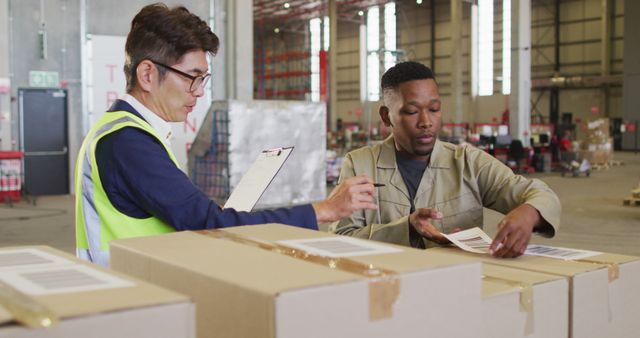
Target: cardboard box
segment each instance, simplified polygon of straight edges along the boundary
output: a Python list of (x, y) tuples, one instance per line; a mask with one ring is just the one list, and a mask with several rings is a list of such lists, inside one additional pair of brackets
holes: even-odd
[[(468, 258), (446, 255), (425, 256), (424, 251), (275, 224), (231, 228), (209, 232), (181, 232), (158, 236), (113, 241), (110, 248), (112, 268), (152, 281), (157, 284), (191, 296), (197, 305), (197, 337), (276, 337), (280, 338), (373, 337), (414, 337), (428, 334), (434, 337), (476, 337), (481, 327), (481, 264)], [(279, 240), (309, 240), (305, 245), (334, 252), (381, 252), (374, 254), (335, 259), (324, 256), (308, 256), (309, 250), (290, 250), (274, 244)], [(368, 271), (385, 270), (387, 278), (369, 278), (357, 270), (362, 267)], [(240, 237), (244, 243), (211, 236)]]
[[(171, 338), (180, 337), (189, 338), (195, 336), (195, 306), (187, 297), (118, 273), (113, 272), (79, 260), (72, 256), (45, 246), (0, 248), (0, 281), (8, 292), (0, 302), (0, 337), (22, 338), (27, 337), (47, 337), (74, 338), (97, 337), (101, 338), (114, 337), (164, 337)], [(40, 304), (46, 307), (61, 320), (57, 325), (44, 328), (28, 328), (16, 323), (14, 313), (9, 310), (8, 301), (24, 305), (33, 304)], [(19, 299), (21, 294), (28, 295), (29, 299)]]
[(568, 295), (569, 291), (567, 278), (488, 264), (483, 264), (483, 311), (482, 315), (484, 328), (485, 338), (514, 338), (521, 337), (558, 338), (567, 337), (568, 331)]
[(455, 256), (474, 257), (490, 264), (555, 275), (564, 277), (568, 279), (570, 291), (569, 306), (570, 319), (569, 328), (569, 337), (578, 338), (591, 338), (612, 337), (629, 338), (637, 337), (640, 330), (640, 321), (638, 317), (640, 310), (640, 258), (629, 256), (613, 254), (601, 254), (582, 261), (574, 261), (535, 256), (524, 256), (514, 259), (499, 259), (484, 255), (468, 253), (455, 248), (435, 248), (430, 250), (440, 253), (448, 253)]

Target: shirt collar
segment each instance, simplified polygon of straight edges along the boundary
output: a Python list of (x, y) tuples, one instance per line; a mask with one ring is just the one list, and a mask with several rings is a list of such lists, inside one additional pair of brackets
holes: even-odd
[[(377, 164), (378, 168), (396, 168), (395, 142), (392, 134), (383, 142)], [(450, 166), (449, 159), (445, 156), (443, 156), (444, 151), (442, 142), (437, 138), (429, 160), (429, 166), (433, 168), (449, 168)]]
[(169, 122), (164, 120), (150, 110), (134, 97), (126, 93), (122, 99), (133, 107), (151, 126), (161, 137), (163, 142), (168, 146), (170, 146), (170, 142), (172, 135), (172, 128)]

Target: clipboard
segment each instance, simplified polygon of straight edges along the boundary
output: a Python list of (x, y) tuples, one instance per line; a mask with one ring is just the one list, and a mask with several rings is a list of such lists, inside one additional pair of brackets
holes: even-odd
[(292, 152), (294, 147), (275, 148), (262, 151), (244, 175), (226, 202), (223, 208), (231, 208), (237, 211), (251, 211), (254, 207)]

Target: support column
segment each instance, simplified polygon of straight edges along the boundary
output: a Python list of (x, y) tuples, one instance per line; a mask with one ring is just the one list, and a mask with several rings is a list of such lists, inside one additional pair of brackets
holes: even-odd
[[(462, 59), (462, 51), (463, 47), (462, 40), (462, 4), (461, 0), (451, 0), (450, 5), (451, 23), (450, 21), (451, 39), (451, 85), (454, 113), (454, 119), (455, 123), (462, 123), (463, 117), (463, 98)], [(454, 128), (458, 131), (455, 133), (458, 137), (459, 128)]]
[[(559, 0), (555, 0), (554, 34), (554, 77), (560, 76), (560, 4)], [(550, 102), (549, 115), (549, 123), (552, 123), (557, 131), (557, 126), (559, 122), (559, 91), (560, 89), (556, 86), (552, 86), (550, 89), (550, 97), (549, 104)]]
[(12, 150), (11, 135), (11, 116), (10, 109), (11, 105), (10, 98), (10, 68), (9, 61), (10, 59), (9, 44), (10, 31), (9, 24), (10, 17), (8, 0), (0, 0), (0, 150)]
[[(604, 78), (610, 75), (611, 51), (611, 2), (608, 0), (601, 0), (601, 10), (602, 14), (601, 25), (601, 74)], [(609, 84), (603, 84), (603, 105), (602, 109), (605, 116), (610, 116), (609, 105)]]
[(512, 138), (521, 140), (524, 146), (529, 146), (530, 140), (530, 123), (531, 69), (531, 0), (512, 0), (512, 16), (511, 20), (512, 24), (512, 88), (509, 100), (510, 110), (510, 133)]
[(634, 0), (624, 0), (624, 7), (625, 16), (624, 25), (624, 71), (623, 98), (624, 120), (636, 124), (636, 131), (633, 133), (628, 132), (623, 134), (623, 142), (622, 147), (625, 151), (634, 149), (638, 152), (640, 145), (640, 131), (637, 130), (640, 125), (640, 95), (638, 95), (638, 88), (640, 88), (640, 34), (640, 20), (634, 19), (640, 17), (640, 1)]
[(430, 33), (431, 37), (430, 46), (430, 66), (431, 70), (435, 73), (435, 69), (436, 39), (436, 17), (435, 13), (436, 7), (435, 0), (430, 0), (430, 19), (431, 17), (430, 26)]
[(253, 0), (214, 0), (212, 12), (213, 29), (221, 41), (221, 47), (213, 62), (213, 99), (228, 99), (253, 100)]
[(329, 55), (328, 61), (329, 65), (329, 102), (327, 119), (333, 123), (332, 119), (337, 119), (338, 115), (337, 106), (337, 32), (338, 19), (337, 10), (337, 5), (336, 0), (329, 0), (329, 10), (330, 32), (330, 44), (328, 53)]

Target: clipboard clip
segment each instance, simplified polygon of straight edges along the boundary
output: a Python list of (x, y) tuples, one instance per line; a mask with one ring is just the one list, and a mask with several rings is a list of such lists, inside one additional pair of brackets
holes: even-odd
[(262, 151), (267, 154), (266, 155), (267, 157), (280, 156), (280, 155), (282, 152), (283, 148), (282, 147), (278, 148), (275, 148)]

